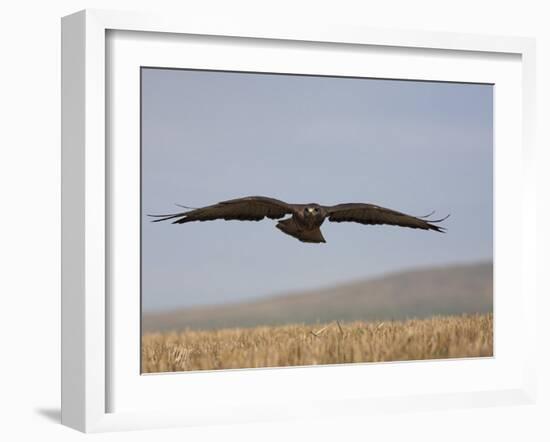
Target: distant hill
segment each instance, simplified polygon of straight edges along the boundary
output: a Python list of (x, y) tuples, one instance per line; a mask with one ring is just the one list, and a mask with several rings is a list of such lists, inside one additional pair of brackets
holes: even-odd
[(426, 268), (389, 274), (375, 279), (357, 281), (321, 289), (287, 294), (245, 302), (183, 309), (165, 313), (144, 314), (142, 323), (144, 331), (192, 328), (197, 329), (244, 327), (290, 323), (307, 323), (359, 320), (384, 320), (428, 317), (435, 315), (447, 315), (467, 313), (482, 313), (493, 312), (493, 266), (490, 262), (473, 264)]

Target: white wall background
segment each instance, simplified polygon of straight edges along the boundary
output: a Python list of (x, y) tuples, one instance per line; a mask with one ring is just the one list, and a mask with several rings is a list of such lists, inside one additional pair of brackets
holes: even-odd
[[(302, 422), (178, 430), (166, 430), (85, 436), (59, 425), (60, 390), (60, 248), (60, 17), (83, 8), (105, 8), (129, 10), (165, 10), (171, 13), (205, 15), (224, 21), (245, 13), (251, 20), (268, 17), (275, 23), (281, 21), (346, 23), (376, 27), (534, 36), (538, 45), (538, 142), (541, 150), (537, 165), (541, 189), (549, 180), (541, 176), (548, 171), (550, 139), (546, 128), (550, 119), (550, 30), (545, 2), (530, 0), (511, 2), (464, 0), (457, 2), (436, 0), (352, 1), (278, 0), (258, 1), (236, 0), (171, 1), (115, 0), (61, 0), (46, 2), (23, 0), (3, 3), (0, 7), (0, 205), (0, 300), (0, 438), (7, 441), (28, 440), (82, 440), (87, 436), (99, 440), (148, 440), (155, 438), (170, 440), (327, 440), (465, 440), (550, 440), (547, 422), (550, 411), (550, 366), (548, 341), (550, 326), (544, 313), (550, 310), (549, 296), (540, 299), (539, 317), (540, 379), (540, 401), (532, 406), (371, 416), (360, 421), (344, 419), (319, 422)], [(544, 262), (548, 263), (548, 233), (541, 227), (550, 224), (549, 205), (541, 190), (539, 194), (539, 275), (543, 274)], [(548, 281), (540, 279), (539, 294), (550, 293)]]

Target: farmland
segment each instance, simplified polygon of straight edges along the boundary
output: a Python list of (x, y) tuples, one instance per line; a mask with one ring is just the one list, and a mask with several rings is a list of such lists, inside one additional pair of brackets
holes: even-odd
[(142, 337), (142, 373), (269, 367), (298, 366), (366, 362), (417, 360), (493, 356), (493, 315), (489, 313), (452, 316), (436, 316), (429, 318), (398, 321), (357, 321), (343, 322), (335, 321), (319, 324), (298, 324), (200, 330), (189, 329), (178, 331), (146, 332)]

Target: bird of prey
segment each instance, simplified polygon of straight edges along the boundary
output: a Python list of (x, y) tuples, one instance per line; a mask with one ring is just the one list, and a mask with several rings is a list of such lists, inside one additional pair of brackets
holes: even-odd
[(182, 224), (194, 221), (226, 220), (259, 221), (265, 218), (278, 220), (288, 215), (291, 217), (279, 221), (276, 226), (281, 231), (303, 242), (310, 243), (325, 243), (320, 227), (326, 219), (332, 222), (354, 222), (367, 225), (383, 224), (442, 232), (446, 230), (434, 224), (443, 221), (449, 217), (433, 220), (425, 219), (433, 213), (422, 217), (417, 217), (371, 204), (361, 203), (347, 203), (330, 206), (325, 206), (314, 203), (308, 204), (289, 204), (280, 200), (261, 196), (249, 196), (220, 202), (216, 204), (183, 212), (165, 215), (149, 215), (157, 218), (153, 222), (173, 220), (173, 224)]

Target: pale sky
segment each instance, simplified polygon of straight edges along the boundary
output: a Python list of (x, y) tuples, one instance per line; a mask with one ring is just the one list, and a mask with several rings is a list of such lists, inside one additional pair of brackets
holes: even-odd
[[(493, 87), (488, 85), (156, 69), (142, 69), (142, 299), (144, 312), (207, 304), (233, 302), (334, 284), (416, 267), (493, 259), (493, 197)], [(275, 219), (258, 222), (216, 221), (178, 225), (151, 222), (146, 214), (180, 212), (175, 203), (198, 207), (248, 195), (269, 196), (293, 203), (315, 202), (330, 205), (345, 202), (367, 202), (419, 216), (436, 210), (436, 216), (451, 213), (445, 234), (388, 226), (365, 226), (353, 223), (324, 223), (322, 228), (327, 244), (305, 244), (275, 229)]]

